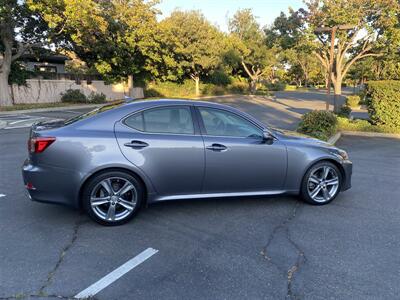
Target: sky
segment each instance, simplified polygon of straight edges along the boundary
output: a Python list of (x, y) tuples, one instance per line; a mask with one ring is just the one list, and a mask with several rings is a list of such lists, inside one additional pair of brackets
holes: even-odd
[(299, 8), (304, 6), (302, 0), (222, 0), (161, 0), (162, 1), (157, 7), (161, 10), (162, 14), (161, 19), (168, 16), (176, 8), (183, 10), (200, 10), (211, 23), (218, 26), (222, 31), (227, 31), (228, 27), (228, 20), (238, 9), (251, 8), (258, 21), (261, 26), (270, 25), (279, 14), (282, 11), (287, 12), (289, 6), (296, 10)]

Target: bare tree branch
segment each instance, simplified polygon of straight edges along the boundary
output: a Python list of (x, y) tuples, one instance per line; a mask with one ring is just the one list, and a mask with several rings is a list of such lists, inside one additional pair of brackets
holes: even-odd
[(254, 80), (253, 75), (248, 68), (244, 61), (242, 59), (241, 63), (246, 72), (252, 80)]
[(42, 43), (25, 44), (21, 42), (18, 42), (18, 44), (17, 53), (16, 53), (11, 57), (11, 61), (14, 61), (21, 57), (26, 51), (34, 47), (40, 46), (41, 44)]
[(382, 53), (365, 53), (367, 52), (372, 48), (370, 47), (367, 48), (361, 52), (352, 59), (346, 64), (344, 69), (342, 73), (344, 78), (348, 71), (351, 66), (352, 65), (358, 60), (365, 57), (372, 56), (377, 56), (375, 57), (381, 56), (384, 54)]
[(323, 57), (323, 55), (315, 51), (314, 53), (316, 56), (320, 61), (327, 71), (328, 71), (329, 67), (329, 63), (325, 57)]

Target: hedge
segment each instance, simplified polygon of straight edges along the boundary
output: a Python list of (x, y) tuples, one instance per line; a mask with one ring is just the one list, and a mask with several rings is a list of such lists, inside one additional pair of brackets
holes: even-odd
[(400, 129), (400, 81), (390, 80), (386, 80), (384, 81), (372, 81), (368, 82), (366, 87), (367, 93), (367, 103), (369, 115), (371, 120), (373, 124), (387, 127), (391, 128)]
[[(159, 82), (149, 83), (145, 89), (145, 97), (160, 97), (183, 98), (191, 98), (196, 97), (195, 92), (195, 84), (193, 80), (186, 80), (182, 83), (170, 82)], [(239, 94), (248, 93), (248, 84), (249, 83), (237, 80), (232, 80), (232, 82), (226, 86), (222, 85), (217, 85), (210, 83), (200, 83), (200, 94), (203, 96), (221, 95), (228, 94)]]
[(98, 104), (105, 103), (106, 101), (106, 97), (103, 93), (99, 93), (91, 92), (91, 93), (88, 97), (78, 89), (69, 89), (62, 93), (61, 102), (68, 103), (87, 103)]

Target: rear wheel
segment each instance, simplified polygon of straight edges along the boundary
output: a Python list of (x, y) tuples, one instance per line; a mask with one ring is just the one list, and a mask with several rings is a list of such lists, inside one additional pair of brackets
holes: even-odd
[(301, 195), (304, 200), (309, 203), (315, 205), (323, 205), (328, 203), (335, 199), (341, 190), (342, 178), (341, 174), (339, 170), (333, 163), (327, 161), (323, 161), (314, 165), (308, 170), (303, 179), (301, 191)]
[(125, 223), (132, 219), (139, 209), (143, 198), (143, 188), (141, 183), (133, 176), (128, 173), (117, 171), (108, 172), (102, 173), (90, 179), (84, 189), (83, 196), (84, 207), (89, 216), (95, 221), (103, 225), (120, 225)]

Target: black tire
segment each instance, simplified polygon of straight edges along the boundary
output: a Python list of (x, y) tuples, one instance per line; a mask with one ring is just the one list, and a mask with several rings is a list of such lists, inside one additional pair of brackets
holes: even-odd
[[(82, 195), (83, 206), (90, 218), (101, 225), (110, 226), (116, 226), (124, 224), (130, 221), (138, 212), (142, 204), (144, 197), (144, 189), (142, 183), (134, 176), (126, 172), (120, 171), (107, 171), (98, 174), (91, 178), (89, 180), (84, 187)], [(107, 196), (106, 190), (101, 183), (108, 179), (111, 184), (112, 192), (113, 194), (118, 188), (121, 190), (122, 185), (129, 182), (134, 188), (124, 194), (123, 198), (128, 194), (130, 197), (129, 201), (125, 200), (127, 203), (132, 200), (132, 210), (128, 210), (125, 206), (119, 204), (119, 200), (113, 201), (109, 201), (101, 205), (95, 206), (99, 208), (92, 207), (91, 200), (92, 193), (102, 193)], [(105, 212), (112, 204), (113, 202), (114, 212), (114, 219), (104, 219), (109, 215), (101, 217), (103, 211)], [(121, 212), (121, 219), (117, 219), (118, 211), (124, 211), (126, 211), (126, 216)], [(133, 206), (134, 199), (136, 199), (136, 203)], [(120, 184), (120, 186), (116, 185)]]
[[(342, 175), (340, 171), (336, 165), (328, 161), (322, 161), (315, 164), (308, 169), (304, 176), (302, 180), (301, 189), (300, 195), (304, 201), (310, 204), (315, 205), (325, 205), (333, 201), (337, 196), (340, 192), (342, 185)], [(334, 192), (332, 189), (332, 195), (329, 195), (328, 200), (325, 200), (325, 196), (321, 187), (320, 191), (318, 195), (322, 194), (320, 197), (324, 198), (324, 200), (320, 200), (318, 201), (310, 196), (309, 188), (311, 189), (313, 183), (309, 183), (310, 176), (316, 172), (319, 172), (320, 169), (326, 167), (330, 168), (334, 171), (330, 171), (331, 181), (334, 177), (334, 174), (337, 175), (338, 181), (338, 185)], [(328, 188), (326, 184), (324, 189)], [(311, 184), (311, 186), (308, 185)]]

